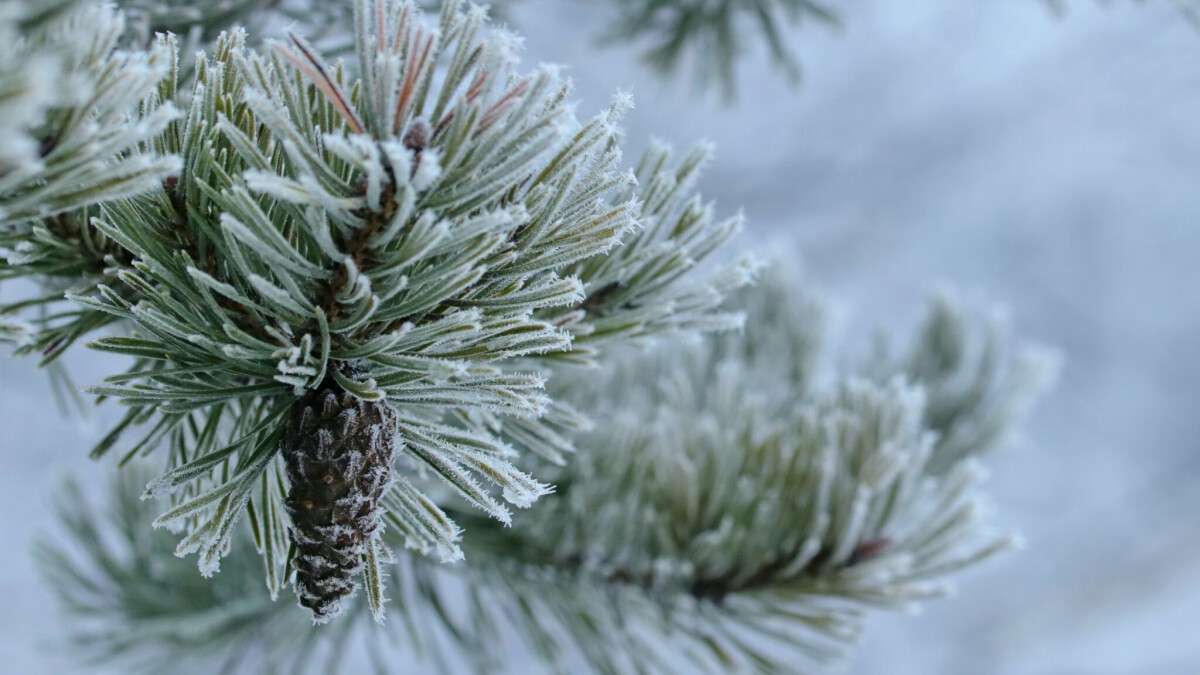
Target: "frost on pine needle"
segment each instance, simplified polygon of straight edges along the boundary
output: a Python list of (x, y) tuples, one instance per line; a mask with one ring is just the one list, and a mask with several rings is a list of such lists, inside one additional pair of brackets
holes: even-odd
[[(819, 304), (773, 273), (762, 285), (738, 296), (747, 313), (746, 333), (711, 337), (688, 349), (661, 350), (633, 357), (606, 379), (578, 387), (570, 399), (608, 422), (580, 439), (580, 452), (555, 480), (558, 492), (539, 503), (509, 534), (474, 539), (496, 547), (483, 554), (467, 546), (473, 607), (496, 608), (490, 620), (503, 626), (508, 594), (529, 599), (528, 645), (550, 659), (581, 659), (600, 672), (675, 672), (684, 667), (706, 671), (789, 672), (799, 664), (836, 660), (860, 632), (862, 610), (877, 607), (908, 608), (947, 592), (951, 575), (1014, 545), (1011, 537), (995, 535), (982, 523), (977, 484), (983, 474), (974, 457), (1001, 437), (982, 439), (961, 456), (936, 466), (939, 433), (929, 425), (927, 392), (921, 382), (897, 376), (881, 381), (856, 372), (839, 375), (823, 387), (816, 375), (822, 311)], [(480, 560), (490, 554), (523, 571), (530, 586), (499, 591)], [(536, 637), (542, 629), (570, 637), (548, 648)], [(533, 578), (557, 590), (534, 592)], [(954, 396), (949, 391), (937, 394), (948, 404)]]
[(280, 0), (208, 0), (204, 2), (194, 2), (190, 0), (121, 0), (117, 3), (125, 14), (135, 34), (145, 41), (158, 33), (172, 33), (186, 39), (194, 37), (196, 43), (214, 39), (222, 31), (231, 28), (236, 24), (260, 28), (271, 11), (281, 4)]
[[(102, 326), (117, 329), (91, 346), (132, 358), (129, 367), (90, 391), (127, 407), (126, 415), (92, 452), (97, 458), (120, 448), (121, 463), (159, 451), (168, 470), (148, 486), (147, 496), (171, 500), (155, 524), (180, 533), (179, 555), (196, 554), (203, 573), (214, 574), (247, 514), (272, 595), (291, 581), (319, 621), (330, 618), (363, 577), (371, 600), (382, 601), (380, 523), (409, 538), (404, 544), (451, 560), (461, 556), (458, 528), (427, 493), (445, 490), (504, 524), (552, 489), (516, 460), (527, 453), (562, 464), (583, 416), (544, 391), (549, 367), (559, 362), (595, 363), (604, 346), (671, 332), (721, 329), (738, 324), (738, 317), (718, 309), (727, 293), (748, 280), (749, 261), (702, 268), (702, 263), (738, 231), (739, 219), (720, 220), (692, 191), (707, 149), (674, 160), (663, 147), (646, 156), (635, 180), (621, 158), (619, 122), (630, 101), (621, 94), (594, 119), (575, 119), (568, 84), (552, 66), (521, 72), (516, 38), (488, 28), (485, 10), (450, 1), (431, 22), (411, 2), (363, 0), (355, 4), (353, 63), (331, 62), (299, 34), (252, 49), (243, 30), (225, 33), (184, 72), (174, 37), (160, 36), (148, 53), (121, 55), (102, 76), (137, 84), (138, 117), (123, 117), (113, 136), (137, 145), (108, 164), (109, 169), (168, 160), (177, 171), (144, 184), (149, 192), (95, 203), (17, 229), (1, 243), (20, 260), (0, 269), (7, 277), (46, 275), (63, 256), (74, 266), (37, 306), (68, 296), (77, 305), (37, 323), (30, 348), (50, 359)], [(302, 416), (332, 396), (342, 411), (371, 411), (365, 428), (333, 411), (314, 424)], [(31, 304), (0, 306), (0, 314), (17, 316)], [(86, 118), (89, 124), (105, 119), (104, 106)], [(105, 155), (131, 147), (112, 141)]]
[(0, 7), (0, 284), (15, 278), (31, 278), (41, 289), (30, 296), (0, 305), (0, 325), (20, 316), (31, 326), (17, 348), (19, 353), (40, 353), (49, 364), (81, 336), (112, 322), (100, 312), (79, 311), (62, 300), (65, 289), (89, 290), (130, 257), (89, 223), (89, 217), (129, 196), (151, 191), (179, 170), (179, 160), (149, 147), (150, 140), (162, 133), (177, 113), (171, 104), (152, 104), (158, 86), (171, 68), (171, 52), (161, 47), (145, 52), (118, 50), (123, 24), (121, 16), (108, 7), (82, 7), (76, 2), (12, 2)]
[[(142, 466), (115, 475), (105, 505), (92, 504), (75, 481), (63, 485), (56, 500), (57, 514), (70, 545), (39, 539), (34, 552), (39, 568), (57, 598), (69, 609), (71, 620), (61, 633), (93, 667), (97, 661), (119, 662), (122, 672), (152, 673), (173, 672), (213, 672), (219, 660), (229, 672), (267, 672), (267, 663), (279, 669), (296, 655), (296, 640), (313, 640), (315, 629), (305, 615), (284, 604), (272, 602), (261, 585), (262, 565), (249, 547), (231, 552), (220, 575), (212, 580), (197, 576), (193, 562), (174, 557), (174, 537), (165, 532), (149, 530), (154, 513), (151, 503), (137, 499), (141, 486), (150, 475)], [(231, 645), (254, 646), (246, 654), (230, 654)], [(244, 631), (254, 631), (256, 639), (249, 641), (236, 639)], [(287, 640), (260, 638), (290, 636)]]
[(868, 367), (874, 377), (881, 379), (899, 376), (920, 384), (926, 392), (926, 424), (938, 435), (930, 465), (935, 473), (943, 473), (963, 458), (980, 455), (990, 448), (1001, 445), (1035, 400), (1052, 384), (1058, 373), (1060, 357), (1052, 350), (1014, 340), (1008, 316), (998, 310), (985, 313), (973, 308), (953, 293), (946, 291), (935, 297), (916, 337), (904, 352), (892, 356), (882, 340)]
[[(248, 662), (258, 656), (240, 637), (252, 634), (274, 654), (358, 644), (386, 671), (419, 655), (455, 671), (470, 662), (482, 673), (528, 667), (528, 657), (514, 657), (518, 644), (550, 672), (812, 672), (840, 660), (859, 636), (867, 611), (884, 608), (910, 609), (947, 592), (955, 574), (1018, 544), (1014, 537), (995, 534), (987, 524), (979, 488), (984, 473), (976, 456), (1002, 437), (993, 435), (961, 457), (936, 467), (939, 431), (930, 425), (929, 396), (922, 382), (899, 374), (879, 379), (872, 370), (828, 374), (820, 356), (824, 305), (775, 270), (761, 284), (735, 297), (748, 313), (745, 334), (725, 334), (646, 353), (627, 353), (619, 367), (585, 380), (564, 378), (555, 395), (593, 412), (600, 423), (581, 434), (577, 456), (551, 476), (557, 488), (506, 529), (450, 498), (436, 505), (403, 479), (385, 498), (390, 526), (383, 538), (447, 558), (438, 543), (458, 536), (448, 513), (467, 528), (464, 562), (447, 568), (418, 553), (383, 564), (399, 614), (382, 630), (364, 618), (370, 614), (361, 602), (346, 614), (342, 637), (314, 641), (260, 590), (254, 612), (270, 612), (266, 630), (239, 624), (236, 612), (253, 610), (208, 598), (209, 589), (156, 606), (153, 627), (179, 627), (184, 638), (175, 652), (158, 633), (129, 631), (132, 591), (150, 582), (106, 562), (112, 553), (89, 550), (82, 560), (59, 558), (48, 568), (70, 589), (85, 580), (87, 596), (113, 599), (121, 611), (107, 617), (114, 633), (137, 635), (113, 650), (112, 657), (168, 664), (174, 654)], [(189, 571), (170, 559), (151, 580), (191, 579)], [(914, 339), (915, 350), (930, 349), (928, 330)], [(963, 330), (979, 330), (982, 325), (963, 313)], [(211, 634), (181, 629), (199, 624), (211, 627)], [(213, 583), (244, 584), (222, 573)], [(75, 625), (88, 625), (86, 613), (75, 611)], [(400, 635), (400, 653), (386, 641)], [(229, 572), (257, 578), (257, 570)], [(312, 668), (308, 658), (295, 671)]]
[(125, 52), (116, 48), (124, 27), (121, 15), (106, 7), (73, 8), (74, 3), (7, 2), (0, 17), (0, 148), (0, 237), (10, 238), (12, 230), (28, 229), (28, 221), (146, 191), (178, 169), (178, 160), (141, 153), (142, 145), (159, 133), (175, 113), (169, 105), (144, 114), (138, 105), (153, 93), (170, 66), (170, 55), (160, 48), (147, 52)]
[(0, 343), (7, 343), (16, 345), (20, 347), (28, 345), (31, 339), (32, 327), (23, 322), (0, 322)]

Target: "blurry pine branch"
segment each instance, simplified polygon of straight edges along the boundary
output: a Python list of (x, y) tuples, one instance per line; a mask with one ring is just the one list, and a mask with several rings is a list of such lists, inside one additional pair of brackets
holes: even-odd
[[(1195, 28), (1200, 29), (1200, 1), (1196, 0), (1090, 0), (1103, 7), (1115, 6), (1127, 1), (1137, 5), (1148, 6), (1155, 6), (1164, 5), (1175, 10)], [(1040, 0), (1055, 16), (1064, 17), (1068, 15), (1073, 4), (1070, 0)]]
[[(151, 152), (146, 144), (165, 129), (178, 113), (169, 102), (151, 111), (141, 106), (170, 68), (170, 55), (161, 49), (128, 52), (118, 48), (125, 17), (109, 8), (65, 0), (53, 2), (8, 2), (0, 13), (0, 153), (0, 284), (17, 278), (35, 278), (43, 287), (43, 294), (0, 306), (0, 342), (16, 343), (22, 351), (42, 353), (47, 364), (81, 336), (109, 324), (113, 319), (98, 313), (66, 309), (64, 290), (91, 288), (123, 254), (110, 239), (86, 223), (98, 204), (152, 191), (181, 169), (179, 158)], [(20, 318), (29, 315), (42, 329)]]
[[(387, 590), (398, 612), (386, 628), (374, 625), (361, 605), (331, 634), (309, 632), (300, 611), (253, 589), (260, 570), (244, 557), (223, 569), (210, 586), (198, 584), (189, 565), (171, 557), (169, 537), (146, 534), (147, 507), (133, 500), (136, 484), (114, 487), (117, 545), (89, 532), (102, 529), (84, 503), (70, 499), (61, 511), (71, 545), (43, 545), (41, 555), (84, 646), (117, 646), (100, 656), (150, 669), (190, 661), (200, 671), (217, 663), (237, 663), (244, 673), (335, 669), (324, 657), (354, 646), (383, 672), (398, 672), (415, 657), (453, 672), (471, 664), (481, 672), (515, 668), (527, 652), (549, 671), (644, 672), (795, 672), (840, 659), (860, 633), (864, 609), (911, 606), (944, 593), (953, 574), (1011, 546), (1012, 538), (993, 534), (981, 515), (977, 456), (991, 450), (1021, 412), (1003, 402), (1034, 397), (1046, 383), (1041, 353), (994, 331), (994, 323), (939, 299), (905, 358), (872, 362), (860, 372), (817, 376), (829, 366), (821, 355), (821, 304), (779, 273), (737, 299), (749, 312), (746, 334), (711, 337), (681, 349), (628, 353), (617, 368), (596, 380), (560, 378), (561, 394), (606, 422), (580, 438), (578, 454), (553, 477), (557, 488), (509, 528), (499, 527), (452, 498), (439, 503), (466, 528), (465, 561), (441, 567), (413, 550), (387, 566)], [(944, 444), (967, 429), (988, 429), (968, 443)]]
[(789, 45), (791, 33), (809, 22), (835, 28), (841, 26), (838, 14), (829, 3), (810, 0), (614, 0), (619, 16), (603, 35), (606, 42), (647, 43), (642, 56), (648, 64), (666, 75), (691, 66), (700, 85), (717, 84), (725, 97), (731, 99), (736, 96), (737, 66), (747, 52), (762, 48), (789, 82), (798, 82), (801, 76), (801, 66)]
[(925, 424), (938, 435), (929, 467), (931, 473), (944, 474), (953, 466), (967, 458), (980, 456), (1009, 441), (1014, 427), (1013, 421), (1023, 417), (1041, 392), (1057, 377), (1059, 358), (1053, 351), (1021, 344), (1013, 335), (1006, 314), (996, 311), (975, 316), (955, 294), (944, 291), (935, 298), (919, 331), (905, 351), (893, 355), (885, 335), (878, 336), (875, 352), (864, 368), (878, 380), (899, 376), (921, 384), (925, 391)]

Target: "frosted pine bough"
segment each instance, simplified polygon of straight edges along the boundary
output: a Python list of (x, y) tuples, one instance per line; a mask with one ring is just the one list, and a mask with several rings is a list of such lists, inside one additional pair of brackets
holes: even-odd
[[(89, 331), (117, 320), (126, 334), (94, 340), (93, 348), (134, 357), (133, 366), (92, 391), (128, 406), (127, 415), (93, 452), (99, 457), (124, 444), (124, 461), (160, 450), (169, 470), (149, 486), (147, 496), (169, 496), (173, 506), (155, 522), (182, 532), (179, 554), (197, 553), (202, 573), (212, 574), (232, 543), (235, 526), (246, 513), (274, 595), (297, 565), (302, 597), (322, 579), (347, 578), (362, 564), (372, 608), (382, 610), (381, 545), (373, 525), (382, 517), (407, 545), (451, 561), (461, 557), (459, 529), (422, 487), (439, 478), (465, 502), (508, 525), (511, 506), (527, 507), (552, 489), (512, 463), (522, 451), (559, 463), (572, 451), (570, 434), (588, 424), (579, 413), (544, 393), (545, 365), (556, 361), (591, 362), (600, 345), (666, 331), (719, 329), (738, 324), (738, 316), (716, 311), (726, 292), (748, 281), (752, 266), (742, 261), (699, 281), (691, 271), (739, 229), (739, 218), (718, 221), (690, 188), (708, 153), (703, 148), (674, 164), (661, 149), (644, 159), (637, 179), (622, 167), (617, 123), (628, 102), (621, 96), (597, 118), (577, 123), (568, 103), (570, 87), (552, 66), (517, 74), (513, 37), (485, 29), (485, 11), (447, 2), (434, 28), (407, 2), (357, 2), (355, 16), (356, 68), (324, 62), (300, 36), (252, 51), (239, 30), (224, 34), (195, 67), (194, 82), (181, 82), (174, 38), (161, 37), (150, 53), (169, 64), (122, 127), (155, 132), (132, 149), (114, 149), (109, 162), (153, 156), (183, 169), (146, 187), (139, 197), (105, 193), (68, 214), (68, 226), (57, 230), (38, 220), (24, 221), (11, 231), (16, 250), (39, 246), (90, 264), (71, 297), (82, 309), (33, 318), (27, 343), (52, 356)], [(288, 421), (313, 391), (331, 392), (346, 410), (375, 405), (400, 433), (371, 436), (369, 454), (398, 459), (376, 462), (380, 491), (353, 482), (342, 505), (369, 504), (368, 514), (309, 523), (284, 507), (289, 490), (285, 458), (313, 455), (316, 447), (287, 434)], [(361, 559), (305, 561), (301, 530), (312, 536), (318, 527), (335, 539), (349, 532)], [(55, 288), (54, 268), (11, 255), (0, 278), (28, 276)], [(57, 303), (58, 293), (0, 308), (7, 315)], [(316, 601), (318, 621), (336, 616), (340, 605), (331, 597)], [(325, 479), (297, 469), (290, 477)]]
[[(746, 333), (712, 336), (689, 348), (663, 349), (628, 359), (599, 385), (563, 379), (569, 399), (609, 422), (580, 438), (580, 455), (553, 480), (558, 488), (510, 531), (470, 540), (472, 613), (455, 627), (490, 645), (516, 598), (536, 598), (523, 603), (526, 643), (562, 668), (579, 658), (599, 672), (805, 672), (841, 656), (860, 634), (864, 608), (909, 608), (948, 592), (953, 575), (1017, 544), (1014, 536), (998, 534), (985, 522), (978, 457), (1006, 439), (1006, 433), (977, 434), (968, 445), (964, 429), (1011, 430), (1027, 403), (1044, 388), (1053, 372), (1043, 350), (1023, 344), (947, 298), (937, 303), (905, 356), (877, 358), (847, 372), (828, 373), (820, 358), (822, 305), (785, 275), (773, 272), (761, 285), (737, 295), (734, 303), (747, 309)], [(514, 572), (506, 589), (479, 559), (489, 555)], [(971, 382), (975, 387), (947, 387), (948, 382)], [(490, 547), (485, 554), (472, 548), (482, 541)], [(452, 590), (439, 603), (452, 607)], [(417, 585), (412, 596), (429, 595)], [(921, 367), (933, 359), (941, 368)]]
[(151, 190), (180, 168), (179, 158), (145, 153), (143, 144), (162, 132), (177, 110), (166, 104), (149, 114), (139, 114), (138, 104), (168, 72), (169, 58), (165, 51), (127, 52), (117, 48), (124, 24), (121, 15), (106, 7), (83, 7), (71, 0), (12, 0), (0, 6), (0, 283), (22, 277), (35, 277), (46, 286), (46, 293), (7, 304), (0, 295), (0, 342), (13, 342), (23, 351), (43, 354), (50, 362), (78, 336), (109, 321), (95, 313), (77, 314), (63, 299), (64, 288), (86, 289), (111, 268), (107, 256), (120, 253), (107, 238), (86, 226), (85, 208), (95, 204)]
[[(402, 555), (393, 563), (398, 616), (383, 632), (357, 610), (336, 626), (338, 638), (305, 632), (301, 619), (262, 593), (246, 593), (259, 574), (239, 551), (215, 582), (149, 607), (135, 601), (142, 586), (184, 588), (195, 571), (171, 559), (150, 575), (125, 573), (141, 560), (162, 558), (170, 542), (143, 536), (136, 524), (149, 515), (121, 513), (119, 545), (85, 544), (82, 558), (50, 546), (42, 549), (59, 593), (68, 598), (81, 645), (108, 645), (103, 634), (130, 636), (106, 656), (154, 669), (190, 663), (203, 673), (217, 660), (251, 672), (282, 666), (292, 672), (337, 671), (340, 658), (314, 669), (318, 654), (344, 654), (353, 642), (385, 673), (420, 656), (452, 673), (471, 660), (479, 672), (527, 672), (531, 660), (514, 656), (521, 644), (547, 672), (816, 672), (839, 659), (860, 634), (863, 617), (872, 608), (909, 607), (945, 592), (955, 573), (1010, 547), (1014, 540), (991, 529), (981, 508), (979, 454), (992, 450), (1005, 435), (980, 435), (976, 444), (944, 443), (948, 429), (1014, 428), (1018, 409), (1003, 402), (1031, 399), (1045, 383), (1044, 355), (950, 298), (939, 299), (910, 345), (898, 356), (878, 355), (865, 365), (832, 372), (822, 346), (823, 305), (779, 274), (736, 297), (748, 310), (747, 331), (622, 357), (620, 367), (590, 381), (556, 377), (555, 395), (594, 412), (605, 423), (580, 437), (577, 457), (551, 477), (558, 488), (506, 529), (447, 500), (445, 508), (468, 527), (463, 563), (442, 567), (419, 555)], [(63, 517), (93, 527), (84, 505), (70, 504)], [(117, 502), (132, 501), (118, 489)]]
[(117, 44), (124, 27), (121, 15), (106, 7), (74, 9), (76, 3), (57, 0), (37, 2), (16, 0), (0, 9), (0, 164), (0, 245), (20, 260), (37, 246), (10, 246), (10, 228), (28, 229), (30, 219), (48, 216), (98, 202), (145, 191), (179, 168), (178, 159), (138, 153), (139, 145), (158, 134), (176, 112), (172, 105), (163, 105), (153, 113), (131, 119), (139, 103), (167, 73), (168, 55), (160, 49), (145, 53), (118, 51)]

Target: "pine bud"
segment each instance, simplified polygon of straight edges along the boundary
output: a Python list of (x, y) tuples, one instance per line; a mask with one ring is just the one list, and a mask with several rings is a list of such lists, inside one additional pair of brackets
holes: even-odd
[(301, 605), (312, 610), (315, 623), (325, 623), (342, 613), (342, 599), (354, 594), (368, 548), (381, 530), (382, 498), (391, 481), (391, 465), (394, 455), (397, 424), (395, 411), (384, 402), (368, 402), (354, 397), (329, 380), (294, 406), (284, 440), (283, 450), (290, 486), (286, 504), (292, 523), (291, 537), (295, 545), (295, 589)]

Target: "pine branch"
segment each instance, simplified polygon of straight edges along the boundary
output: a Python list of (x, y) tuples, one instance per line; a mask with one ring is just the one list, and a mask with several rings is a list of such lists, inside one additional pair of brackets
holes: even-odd
[(157, 33), (172, 33), (183, 38), (194, 38), (199, 44), (206, 44), (217, 38), (221, 33), (238, 26), (259, 30), (265, 28), (265, 24), (280, 7), (284, 0), (212, 0), (202, 3), (188, 2), (181, 0), (121, 0), (118, 5), (128, 17), (136, 35), (147, 44)]
[(143, 116), (138, 104), (153, 92), (169, 65), (165, 52), (127, 53), (115, 50), (124, 26), (121, 16), (106, 7), (68, 11), (64, 2), (50, 4), (17, 2), (0, 17), (0, 36), (5, 37), (0, 53), (0, 132), (4, 149), (0, 161), (0, 233), (10, 240), (0, 243), (20, 260), (37, 253), (32, 244), (10, 241), (13, 228), (20, 232), (27, 221), (143, 192), (179, 169), (177, 160), (140, 153), (142, 144), (157, 134), (175, 113), (169, 106)]
[[(606, 424), (581, 438), (578, 456), (555, 476), (557, 489), (507, 529), (452, 499), (441, 506), (467, 529), (464, 563), (444, 567), (415, 552), (388, 565), (388, 592), (402, 611), (388, 628), (399, 634), (404, 654), (385, 644), (387, 634), (363, 621), (350, 635), (315, 639), (305, 632), (254, 633), (261, 646), (281, 656), (356, 640), (386, 671), (418, 655), (455, 673), (470, 659), (481, 673), (508, 667), (518, 642), (550, 671), (641, 672), (793, 672), (840, 659), (859, 634), (865, 609), (911, 605), (943, 593), (952, 574), (1009, 547), (1011, 539), (992, 535), (980, 525), (974, 456), (955, 461), (943, 472), (934, 467), (936, 436), (928, 426), (923, 389), (896, 378), (880, 383), (850, 374), (829, 387), (818, 385), (821, 305), (774, 272), (765, 283), (738, 298), (750, 313), (746, 335), (711, 337), (688, 348), (632, 356), (602, 380), (572, 386), (571, 402), (598, 412)], [(172, 649), (150, 634), (141, 636), (119, 612), (108, 616), (112, 633), (140, 637), (115, 649), (113, 657), (171, 659)], [(109, 555), (90, 552), (91, 560), (50, 559), (71, 598), (71, 574), (90, 579), (89, 570), (107, 570)], [(240, 660), (259, 657), (239, 638), (219, 645), (202, 632), (186, 651)], [(122, 597), (142, 582), (134, 575), (109, 573), (88, 583), (104, 595)], [(167, 612), (183, 626), (227, 609), (214, 599), (198, 611), (182, 604)], [(213, 583), (238, 583), (237, 574), (258, 575), (227, 568)], [(249, 635), (229, 618), (222, 636)], [(164, 573), (191, 574), (173, 558)], [(401, 526), (386, 533), (398, 546), (406, 535)], [(264, 656), (259, 671), (284, 663)], [(299, 672), (320, 662), (287, 662)], [(273, 605), (281, 618), (294, 610)], [(350, 616), (367, 616), (361, 604)]]
[(616, 0), (620, 14), (603, 38), (607, 42), (649, 42), (650, 46), (643, 52), (644, 61), (663, 73), (674, 73), (686, 65), (693, 67), (698, 81), (705, 85), (716, 82), (727, 99), (736, 98), (737, 64), (747, 50), (748, 34), (764, 45), (773, 63), (789, 81), (796, 82), (801, 78), (801, 66), (788, 45), (789, 32), (810, 21), (834, 28), (841, 26), (838, 14), (828, 3), (808, 0), (622, 0)]
[[(690, 351), (636, 357), (598, 388), (593, 381), (572, 400), (609, 422), (580, 440), (581, 452), (554, 480), (558, 488), (509, 532), (461, 519), (468, 532), (467, 561), (479, 577), (470, 585), (472, 614), (457, 628), (471, 635), (468, 645), (498, 644), (514, 613), (505, 609), (519, 603), (521, 632), (530, 647), (562, 669), (580, 658), (598, 672), (676, 672), (688, 658), (688, 669), (717, 672), (793, 672), (799, 663), (815, 664), (838, 658), (858, 633), (862, 608), (906, 606), (943, 593), (949, 576), (1008, 547), (1012, 540), (987, 534), (980, 526), (974, 486), (979, 474), (972, 455), (991, 443), (982, 442), (944, 469), (934, 466), (936, 434), (927, 426), (924, 390), (897, 378), (878, 383), (851, 374), (829, 389), (814, 386), (814, 353), (819, 342), (820, 305), (796, 300), (788, 283), (776, 278), (738, 299), (748, 310), (746, 337), (714, 337)], [(494, 568), (517, 569), (555, 590), (509, 589), (501, 600), (498, 581), (481, 571)], [(491, 607), (491, 627), (471, 629)]]
[[(271, 602), (259, 579), (261, 565), (248, 550), (235, 551), (227, 560), (225, 572), (215, 584), (196, 575), (192, 563), (173, 556), (173, 536), (150, 530), (154, 514), (151, 504), (137, 498), (149, 474), (141, 467), (113, 476), (106, 509), (94, 509), (75, 482), (66, 482), (58, 499), (58, 514), (69, 548), (44, 538), (34, 548), (39, 567), (63, 608), (73, 618), (68, 632), (70, 644), (88, 662), (118, 662), (136, 672), (161, 672), (169, 668), (189, 669), (230, 672), (256, 658), (283, 665), (294, 635), (299, 636), (312, 632), (302, 612), (284, 612), (285, 605)], [(289, 638), (255, 640), (257, 635)]]
[[(1198, 27), (1200, 27), (1200, 3), (1195, 0), (1170, 0), (1170, 4), (1174, 6), (1182, 16)], [(1058, 16), (1066, 16), (1072, 4), (1067, 0), (1042, 0), (1049, 10)], [(1113, 4), (1112, 0), (1094, 0), (1099, 4), (1107, 6)], [(1136, 4), (1142, 5), (1149, 4), (1148, 0), (1132, 0)]]
[[(151, 110), (142, 105), (171, 66), (164, 50), (130, 53), (116, 49), (123, 27), (121, 16), (106, 8), (80, 8), (69, 2), (42, 3), (16, 2), (8, 4), (0, 21), (0, 151), (0, 249), (0, 282), (23, 277), (35, 279), (42, 288), (38, 295), (0, 306), (0, 334), (19, 344), (19, 352), (41, 353), (48, 364), (79, 338), (112, 322), (110, 318), (98, 312), (74, 309), (63, 302), (64, 289), (87, 292), (131, 259), (89, 223), (89, 217), (120, 198), (150, 190), (178, 169), (178, 159), (149, 152), (146, 144), (174, 117), (174, 109), (168, 105)], [(21, 331), (12, 323), (19, 314)]]
[[(119, 0), (117, 4), (129, 18), (131, 29), (129, 38), (139, 44), (150, 44), (158, 33), (172, 33), (186, 45), (183, 54), (188, 55), (208, 46), (222, 33), (241, 27), (253, 38), (264, 39), (273, 31), (282, 27), (305, 36), (325, 53), (344, 54), (354, 49), (349, 29), (352, 24), (354, 2), (328, 2), (317, 0), (215, 0), (199, 3), (188, 0)], [(489, 13), (497, 22), (510, 22), (509, 8), (519, 0), (499, 0), (487, 3)], [(438, 13), (443, 3), (439, 0), (419, 0), (416, 5), (425, 12)]]
[[(272, 596), (291, 579), (297, 550), (318, 531), (338, 543), (340, 578), (362, 569), (370, 598), (379, 601), (375, 524), (385, 516), (417, 546), (457, 559), (459, 531), (416, 485), (434, 475), (466, 501), (503, 523), (552, 489), (513, 463), (523, 449), (559, 463), (571, 449), (570, 432), (586, 425), (578, 413), (544, 394), (545, 368), (556, 361), (592, 362), (602, 346), (675, 331), (713, 330), (737, 325), (738, 316), (716, 311), (726, 293), (750, 280), (751, 262), (700, 274), (697, 266), (737, 232), (739, 220), (718, 221), (690, 192), (707, 150), (674, 163), (658, 148), (643, 162), (641, 187), (621, 165), (619, 119), (630, 103), (622, 95), (592, 121), (576, 121), (566, 101), (570, 89), (552, 66), (519, 75), (512, 37), (486, 28), (486, 12), (448, 3), (433, 29), (410, 2), (378, 1), (355, 4), (356, 71), (328, 62), (302, 37), (254, 50), (241, 30), (225, 34), (184, 74), (174, 37), (161, 36), (150, 52), (170, 66), (137, 107), (149, 134), (138, 147), (183, 167), (144, 194), (86, 206), (87, 210), (12, 231), (13, 249), (24, 254), (41, 242), (56, 255), (10, 259), (7, 277), (62, 278), (79, 310), (49, 313), (21, 338), (51, 359), (78, 339), (111, 324), (123, 333), (94, 340), (94, 348), (131, 357), (131, 366), (91, 392), (126, 405), (128, 413), (92, 452), (97, 458), (123, 446), (121, 464), (154, 452), (166, 457), (167, 472), (148, 487), (147, 496), (170, 498), (170, 507), (154, 523), (182, 533), (178, 554), (197, 553), (201, 572), (212, 575), (233, 543), (236, 523), (249, 513)], [(364, 466), (364, 457), (388, 458), (328, 504), (288, 494), (335, 494), (295, 483), (302, 478), (342, 484)], [(284, 432), (309, 409), (330, 411), (311, 442)], [(392, 423), (360, 428), (357, 402), (382, 407)], [(44, 299), (0, 308), (7, 315), (58, 302), (52, 285)], [(388, 493), (388, 511), (347, 512)], [(315, 390), (337, 402), (340, 412), (310, 397)], [(306, 470), (308, 464), (336, 467), (329, 476)], [(355, 582), (338, 583), (337, 596), (353, 594)], [(587, 293), (602, 286), (616, 289), (601, 300)], [(337, 614), (331, 599), (317, 617)], [(337, 435), (366, 435), (351, 444)]]
[(1057, 354), (1040, 346), (1016, 342), (1005, 314), (993, 311), (989, 316), (972, 310), (951, 293), (943, 293), (935, 299), (915, 339), (904, 354), (892, 357), (882, 339), (870, 368), (881, 381), (898, 375), (921, 385), (926, 391), (926, 425), (938, 434), (930, 469), (940, 474), (967, 457), (978, 456), (1008, 441), (1008, 433), (1017, 426), (1033, 402), (1051, 385), (1057, 374), (1059, 363)]

